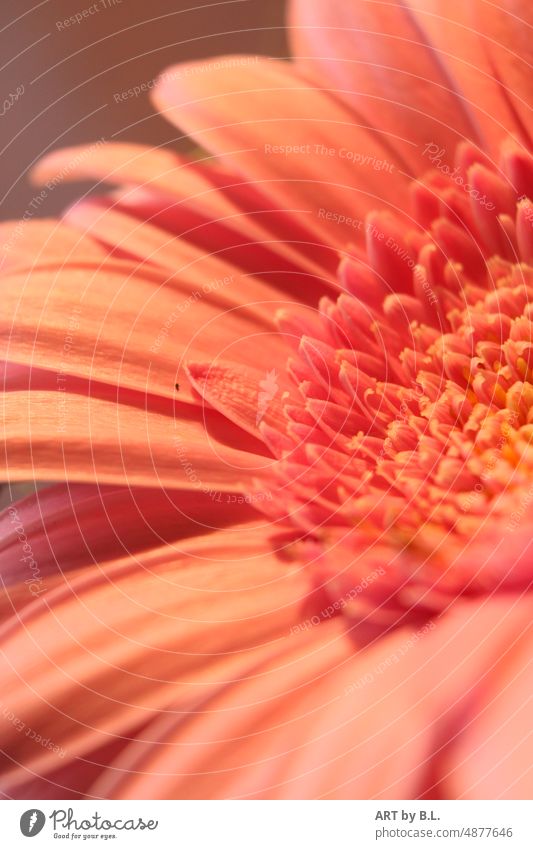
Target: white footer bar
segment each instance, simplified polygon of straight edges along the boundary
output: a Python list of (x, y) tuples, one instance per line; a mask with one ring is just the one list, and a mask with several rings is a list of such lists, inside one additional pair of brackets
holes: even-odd
[(528, 801), (437, 801), (433, 802), (385, 801), (96, 801), (5, 801), (0, 803), (1, 846), (14, 847), (84, 846), (143, 847), (202, 849), (322, 849), (326, 847), (351, 847), (355, 849), (407, 847), (411, 849), (472, 849), (484, 847), (503, 849), (533, 849), (533, 804)]

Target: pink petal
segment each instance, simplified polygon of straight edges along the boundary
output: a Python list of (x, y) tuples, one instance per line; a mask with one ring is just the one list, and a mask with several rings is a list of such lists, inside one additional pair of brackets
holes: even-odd
[[(143, 220), (155, 223), (183, 239), (211, 252), (222, 252), (220, 257), (256, 274), (263, 274), (268, 267), (268, 282), (307, 299), (313, 290), (308, 278), (304, 288), (301, 280), (294, 276), (296, 271), (316, 277), (314, 302), (328, 289), (337, 285), (333, 274), (337, 264), (337, 253), (331, 246), (320, 244), (320, 233), (314, 220), (300, 215), (298, 210), (289, 210), (274, 203), (262, 192), (260, 183), (253, 185), (204, 161), (188, 161), (169, 152), (130, 144), (107, 143), (99, 146), (82, 146), (51, 153), (39, 162), (32, 175), (35, 182), (42, 184), (61, 176), (62, 180), (92, 179), (126, 186), (115, 193), (115, 203)], [(76, 224), (74, 217), (82, 202), (67, 215)], [(101, 199), (88, 202), (95, 205), (105, 202)], [(280, 273), (275, 275), (277, 265)]]
[(260, 519), (249, 503), (236, 504), (230, 492), (209, 492), (158, 488), (136, 488), (74, 484), (61, 484), (41, 490), (9, 506), (0, 513), (0, 570), (4, 586), (23, 585), (23, 597), (27, 603), (32, 598), (30, 586), (32, 576), (31, 561), (37, 564), (39, 575), (34, 589), (37, 594), (47, 585), (46, 578), (96, 563), (102, 563), (164, 544), (170, 545), (186, 538), (207, 534), (233, 524)]
[[(1, 327), (0, 356), (13, 362), (50, 370), (53, 389), (76, 388), (76, 377), (175, 399), (179, 395), (180, 401), (196, 403), (185, 370), (185, 361), (190, 358), (212, 359), (223, 354), (226, 361), (256, 364), (258, 344), (268, 338), (272, 365), (283, 371), (286, 358), (283, 341), (275, 326), (275, 312), (284, 302), (266, 285), (241, 275), (234, 269), (194, 249), (194, 259), (188, 258), (174, 242), (167, 247), (166, 269), (122, 260), (40, 266), (29, 273), (21, 270), (5, 276)], [(150, 230), (142, 228), (146, 240), (150, 240)], [(126, 225), (127, 237), (134, 237)], [(176, 263), (171, 270), (171, 255)]]
[(484, 147), (497, 157), (500, 143), (509, 133), (519, 142), (530, 144), (533, 138), (529, 90), (531, 71), (531, 5), (525, 0), (513, 0), (504, 6), (477, 0), (466, 3), (443, 0), (408, 0), (422, 29), (426, 32), (442, 62), (448, 67), (481, 129)]
[(358, 0), (352, 3), (341, 0), (291, 0), (290, 33), (293, 51), (298, 64), (320, 85), (328, 87), (352, 108), (368, 124), (374, 127), (383, 143), (392, 145), (410, 174), (415, 175), (428, 169), (422, 153), (423, 146), (435, 139), (446, 148), (448, 161), (452, 164), (455, 146), (465, 138), (474, 139), (478, 137), (469, 109), (440, 55), (434, 50), (406, 2), (377, 3), (372, 0)]
[(278, 655), (281, 643), (308, 595), (307, 580), (298, 570), (285, 567), (269, 554), (263, 533), (221, 532), (215, 538), (186, 543), (182, 554), (165, 547), (140, 556), (136, 561), (127, 559), (76, 575), (47, 593), (3, 625), (0, 680), (10, 708), (25, 725), (52, 739), (64, 754), (37, 746), (2, 715), (0, 725), (0, 745), (12, 764), (4, 773), (3, 791), (20, 796), (35, 777), (41, 776), (38, 795), (46, 791), (56, 772), (68, 765), (59, 794), (62, 798), (76, 790), (76, 782), (91, 780), (91, 772), (77, 769), (114, 740), (124, 745), (132, 734), (154, 717), (192, 711), (223, 682), (237, 680), (265, 657)]
[(32, 391), (7, 392), (3, 397), (2, 411), (4, 451), (2, 477), (11, 480), (68, 480), (74, 482), (93, 482), (140, 486), (165, 486), (179, 488), (239, 492), (246, 491), (250, 473), (265, 465), (264, 446), (220, 417), (217, 412), (202, 411), (185, 404), (154, 404), (148, 399), (131, 393), (121, 402), (98, 397), (94, 390), (90, 396), (63, 391)]
[[(195, 65), (179, 66), (162, 79), (155, 91), (154, 99), (162, 114), (189, 134), (201, 145), (219, 158), (221, 164), (254, 183), (261, 182), (264, 191), (285, 209), (298, 210), (304, 219), (308, 217), (327, 243), (344, 247), (346, 240), (343, 228), (325, 213), (360, 219), (369, 208), (397, 201), (403, 182), (390, 151), (364, 124), (359, 124), (350, 111), (315, 87), (306, 83), (290, 65), (275, 61), (257, 61), (256, 57), (231, 57), (217, 60), (212, 69), (199, 68)], [(365, 160), (349, 160), (356, 154)], [(388, 170), (383, 180), (383, 168)]]
[(54, 219), (28, 220), (21, 220), (0, 223), (0, 247), (2, 251), (1, 271), (6, 271), (21, 265), (26, 266), (31, 262), (33, 266), (51, 261), (93, 261), (104, 258), (106, 251), (91, 238), (82, 239), (78, 231)]
[[(520, 635), (531, 617), (531, 603), (501, 600), (481, 606), (463, 605), (446, 615), (434, 628), (404, 628), (359, 651), (354, 643), (350, 649), (338, 620), (324, 620), (316, 625), (303, 626), (287, 638), (283, 666), (269, 657), (242, 680), (232, 682), (204, 700), (196, 714), (185, 717), (159, 717), (142, 734), (143, 740), (128, 746), (109, 770), (92, 788), (95, 793), (116, 798), (280, 798), (285, 799), (352, 798), (438, 798), (440, 783), (455, 763), (459, 776), (463, 742), (470, 743), (470, 717), (485, 692), (497, 694), (499, 684), (491, 677), (494, 664), (508, 665), (507, 646)], [(507, 791), (510, 772), (515, 780), (531, 761), (531, 745), (524, 742), (519, 761), (510, 757), (504, 766), (493, 762), (489, 799)], [(494, 729), (512, 726), (503, 712), (493, 718)], [(472, 758), (471, 769), (481, 778), (488, 765)], [(473, 792), (474, 798), (485, 798), (486, 783)], [(513, 734), (513, 743), (524, 728), (523, 721)], [(522, 655), (517, 664), (523, 670), (526, 659)], [(520, 785), (527, 799), (532, 790)]]

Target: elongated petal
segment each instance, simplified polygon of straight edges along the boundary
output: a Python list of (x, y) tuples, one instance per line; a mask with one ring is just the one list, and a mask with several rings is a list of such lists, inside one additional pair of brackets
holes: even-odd
[[(330, 246), (320, 244), (320, 229), (314, 220), (301, 214), (306, 210), (281, 208), (262, 191), (261, 184), (250, 185), (234, 174), (214, 167), (206, 160), (189, 161), (168, 152), (132, 144), (108, 143), (100, 146), (80, 146), (51, 153), (38, 163), (32, 173), (34, 181), (41, 185), (58, 178), (69, 180), (92, 179), (121, 186), (114, 194), (114, 203), (143, 220), (158, 224), (185, 242), (191, 242), (209, 253), (216, 252), (240, 268), (260, 275), (267, 274), (268, 282), (307, 300), (315, 288), (315, 302), (325, 290), (337, 285), (333, 274), (337, 264), (337, 252)], [(66, 213), (66, 219), (84, 230), (85, 223), (78, 213), (86, 207), (84, 201)], [(312, 287), (308, 278), (305, 288), (295, 274), (299, 271), (317, 278)], [(99, 201), (93, 200), (87, 203), (97, 205)]]
[(165, 116), (188, 133), (200, 144), (221, 159), (222, 163), (250, 181), (262, 181), (263, 189), (287, 209), (299, 208), (315, 222), (318, 231), (331, 245), (345, 246), (346, 236), (333, 215), (359, 219), (370, 207), (389, 201), (396, 202), (403, 183), (388, 141), (378, 138), (346, 108), (300, 77), (290, 65), (275, 61), (251, 61), (244, 74), (233, 56), (230, 61), (220, 60), (221, 67), (199, 71), (194, 64), (180, 68), (179, 78), (163, 78), (154, 94), (155, 103)]
[[(501, 83), (504, 96), (509, 102), (529, 141), (533, 141), (533, 106), (531, 94), (531, 79), (533, 63), (533, 9), (528, 0), (501, 0), (491, 5), (490, 14), (484, 16), (483, 26), (479, 31), (495, 76)], [(486, 7), (478, 0), (474, 5), (481, 15)]]
[(210, 205), (211, 211), (219, 215), (231, 214), (234, 210), (223, 194), (212, 192), (212, 184), (206, 173), (183, 158), (170, 151), (142, 145), (121, 143), (109, 143), (96, 146), (79, 146), (61, 149), (44, 156), (31, 171), (32, 182), (40, 186), (61, 176), (62, 180), (68, 181), (89, 179), (117, 185), (133, 185), (179, 197), (203, 198), (206, 205)]
[(428, 169), (421, 152), (427, 143), (436, 140), (447, 150), (448, 163), (452, 163), (455, 146), (465, 138), (478, 139), (477, 131), (470, 116), (469, 103), (461, 96), (441, 56), (434, 50), (406, 2), (377, 3), (372, 0), (358, 0), (354, 2), (311, 0), (293, 0), (290, 5), (290, 35), (296, 64), (302, 68), (321, 86), (326, 86), (345, 101), (369, 125), (393, 141), (402, 160), (411, 174), (416, 175)]
[(61, 796), (75, 792), (76, 771), (102, 747), (115, 740), (124, 745), (131, 734), (157, 716), (176, 716), (195, 709), (222, 682), (230, 682), (253, 670), (262, 657), (279, 655), (291, 623), (297, 618), (308, 594), (307, 580), (297, 569), (286, 567), (269, 554), (264, 536), (254, 531), (248, 534), (241, 532), (189, 543), (181, 555), (167, 548), (79, 575), (74, 574), (5, 624), (0, 635), (2, 650), (0, 673), (3, 700), (24, 725), (48, 737), (63, 753), (39, 746), (16, 729), (4, 716), (0, 716), (0, 745), (13, 764), (3, 779), (3, 788), (20, 795), (33, 778), (41, 776), (38, 796), (46, 792), (47, 781), (68, 762), (70, 778), (64, 777)]
[(256, 437), (261, 438), (259, 426), (262, 422), (283, 432), (286, 426), (286, 420), (283, 413), (283, 406), (294, 393), (294, 389), (285, 373), (261, 369), (251, 370), (220, 368), (212, 364), (190, 364), (189, 369), (191, 380), (198, 391), (211, 405), (229, 419)]
[[(56, 388), (69, 389), (68, 378), (82, 378), (172, 398), (176, 397), (178, 383), (180, 400), (195, 403), (185, 369), (187, 359), (210, 359), (223, 355), (225, 361), (256, 364), (259, 339), (270, 339), (272, 364), (283, 370), (286, 358), (282, 336), (275, 330), (274, 313), (283, 301), (265, 284), (259, 284), (194, 249), (194, 259), (180, 266), (183, 256), (172, 241), (167, 247), (167, 271), (129, 261), (109, 260), (105, 262), (42, 265), (33, 270), (13, 272), (4, 278), (3, 306), (0, 317), (0, 354), (13, 362), (50, 370)], [(177, 274), (170, 269), (171, 255), (175, 256)], [(126, 224), (125, 234), (134, 238)], [(141, 229), (148, 241), (151, 235)]]
[(452, 749), (443, 756), (441, 791), (449, 798), (468, 799), (489, 798), (530, 799), (533, 783), (533, 770), (531, 746), (531, 703), (532, 699), (531, 674), (532, 631), (530, 623), (524, 623), (523, 632), (502, 646), (502, 652), (486, 675), (486, 686), (481, 688), (463, 730)]
[[(495, 668), (511, 678), (517, 666), (523, 674), (526, 660), (506, 651), (522, 632), (532, 614), (530, 602), (489, 602), (486, 606), (466, 605), (444, 617), (434, 628), (402, 629), (361, 651), (353, 646), (351, 657), (344, 655), (332, 622), (316, 625), (313, 632), (324, 633), (321, 648), (305, 628), (306, 639), (287, 645), (287, 659), (300, 655), (299, 666), (277, 671), (272, 682), (270, 660), (259, 668), (259, 680), (239, 680), (204, 701), (202, 712), (186, 719), (164, 717), (143, 733), (144, 742), (130, 745), (115, 762), (117, 772), (111, 771), (94, 785), (95, 792), (120, 798), (310, 798), (435, 798), (440, 780), (451, 770), (463, 778), (463, 750), (474, 743), (470, 718), (481, 696), (504, 707), (504, 699), (498, 699), (499, 683)], [(531, 744), (524, 744), (520, 754), (492, 764), (490, 784), (482, 780), (489, 763), (470, 758), (469, 768), (471, 774), (470, 795), (482, 799), (488, 786), (492, 797), (506, 794), (513, 786), (511, 779), (520, 779), (521, 767), (531, 764)], [(492, 732), (509, 727), (508, 717), (494, 711)], [(518, 784), (529, 799), (531, 784)], [(485, 745), (486, 759), (493, 749)]]
[[(208, 267), (216, 271), (216, 281), (242, 280), (239, 288), (255, 299), (256, 309), (260, 313), (263, 301), (267, 312), (267, 301), (288, 294), (299, 299), (304, 285), (312, 293), (316, 303), (322, 293), (331, 289), (329, 278), (324, 273), (324, 269), (312, 261), (308, 262), (302, 254), (291, 250), (281, 238), (285, 236), (280, 225), (279, 239), (257, 226), (252, 228), (244, 226), (238, 234), (238, 240), (217, 239), (211, 227), (206, 227), (203, 239), (188, 241), (188, 233), (174, 232), (175, 224), (171, 213), (163, 217), (162, 225), (170, 226), (170, 231), (143, 217), (134, 206), (132, 211), (122, 202), (111, 204), (107, 199), (81, 202), (66, 212), (65, 219), (82, 232), (104, 244), (115, 257), (125, 255), (147, 265), (155, 264), (174, 272), (184, 269), (186, 276), (197, 268), (206, 269), (206, 279), (209, 274)], [(292, 218), (285, 222), (292, 234)], [(164, 202), (159, 198), (158, 207), (165, 207)], [(183, 211), (186, 219), (188, 211), (186, 206)], [(229, 263), (228, 257), (238, 264)], [(210, 287), (207, 279), (205, 289)], [(154, 217), (158, 217), (156, 206)]]
[(164, 544), (170, 545), (187, 537), (200, 536), (253, 518), (255, 514), (250, 502), (226, 492), (209, 493), (200, 491), (140, 487), (132, 488), (103, 485), (61, 484), (43, 489), (8, 507), (0, 515), (0, 572), (4, 586), (24, 585), (26, 601), (32, 599), (31, 582), (35, 579), (34, 593), (39, 594), (46, 585), (46, 578), (95, 563), (101, 563)]
[(89, 237), (83, 238), (77, 230), (56, 219), (23, 220), (0, 223), (0, 270), (4, 272), (11, 268), (21, 265), (26, 266), (51, 261), (92, 261), (105, 258), (106, 251), (95, 241)]
[(265, 457), (260, 455), (262, 444), (223, 421), (218, 412), (197, 411), (193, 406), (169, 404), (150, 410), (145, 399), (131, 395), (121, 402), (57, 390), (6, 393), (2, 400), (3, 440), (2, 477), (11, 480), (63, 480), (147, 486), (166, 486), (181, 489), (205, 489), (244, 491), (249, 472), (265, 465)]
[[(512, 0), (504, 5), (477, 0), (467, 3), (451, 3), (446, 0), (408, 0), (421, 26), (427, 33), (440, 59), (450, 70), (481, 128), (485, 148), (497, 157), (499, 144), (509, 133), (520, 142), (531, 144), (533, 137), (530, 88), (532, 56), (531, 52), (532, 32), (531, 5), (525, 0)], [(438, 142), (438, 138), (426, 140)]]

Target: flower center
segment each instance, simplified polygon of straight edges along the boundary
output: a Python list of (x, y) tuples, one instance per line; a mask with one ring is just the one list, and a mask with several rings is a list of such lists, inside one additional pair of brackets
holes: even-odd
[[(391, 617), (401, 611), (424, 613), (442, 609), (460, 594), (474, 595), (525, 586), (529, 580), (526, 543), (529, 539), (527, 506), (533, 499), (533, 327), (532, 323), (533, 271), (533, 207), (530, 201), (533, 173), (532, 160), (521, 152), (506, 153), (502, 173), (475, 162), (471, 148), (459, 151), (459, 166), (466, 174), (463, 183), (443, 181), (442, 175), (431, 175), (413, 188), (416, 226), (384, 214), (373, 214), (366, 221), (367, 253), (345, 256), (338, 277), (342, 291), (337, 300), (322, 299), (312, 333), (302, 336), (297, 356), (288, 364), (302, 402), (284, 407), (286, 426), (274, 473), (277, 520), (292, 527), (311, 564), (337, 598), (349, 593), (355, 615)], [(369, 584), (364, 574), (380, 566), (383, 576)], [(475, 197), (462, 186), (479, 186)], [(352, 593), (365, 579), (365, 593)]]

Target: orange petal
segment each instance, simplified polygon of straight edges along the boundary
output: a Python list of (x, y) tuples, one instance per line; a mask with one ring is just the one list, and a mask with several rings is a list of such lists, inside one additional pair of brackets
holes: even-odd
[[(37, 185), (42, 185), (61, 176), (62, 182), (89, 179), (119, 185), (136, 185), (151, 189), (157, 189), (165, 193), (190, 196), (202, 195), (210, 191), (211, 185), (204, 175), (196, 169), (190, 167), (186, 160), (170, 151), (138, 144), (120, 143), (107, 143), (99, 145), (83, 145), (57, 150), (43, 157), (31, 171), (31, 181)], [(226, 214), (232, 211), (224, 197), (211, 192), (209, 197), (218, 214)]]
[[(351, 220), (363, 217), (368, 208), (397, 201), (403, 183), (389, 145), (381, 140), (367, 127), (359, 124), (350, 111), (315, 87), (305, 82), (290, 65), (275, 61), (257, 61), (255, 57), (230, 57), (216, 61), (212, 70), (198, 65), (178, 66), (174, 72), (162, 78), (154, 94), (155, 102), (163, 115), (190, 134), (198, 143), (220, 158), (221, 163), (254, 183), (260, 181), (264, 191), (284, 207), (311, 219), (322, 237), (330, 244), (345, 246), (346, 231), (333, 216), (343, 215)], [(244, 74), (242, 63), (247, 63)]]
[[(473, 0), (467, 3), (451, 3), (447, 0), (408, 0), (419, 23), (430, 39), (440, 60), (450, 71), (481, 129), (484, 149), (490, 151), (497, 160), (500, 141), (511, 135), (519, 142), (531, 143), (533, 136), (529, 99), (531, 68), (531, 5), (525, 0), (513, 0), (504, 8), (494, 3), (488, 4), (482, 0)], [(437, 137), (426, 142), (439, 142)]]
[[(29, 602), (48, 583), (46, 579), (94, 563), (102, 563), (164, 544), (171, 544), (186, 538), (207, 534), (244, 521), (262, 521), (249, 502), (237, 505), (236, 497), (227, 492), (210, 493), (199, 491), (140, 487), (130, 488), (102, 485), (87, 485), (71, 483), (47, 487), (7, 507), (0, 514), (0, 572), (4, 586), (23, 586), (22, 598)], [(39, 570), (33, 596), (31, 585), (33, 574), (31, 563)]]
[[(210, 360), (223, 354), (224, 361), (256, 364), (258, 345), (269, 343), (270, 365), (284, 371), (286, 354), (282, 336), (275, 330), (274, 313), (283, 301), (265, 285), (246, 277), (194, 249), (195, 261), (183, 262), (183, 253), (169, 244), (166, 251), (175, 257), (176, 265), (171, 273), (168, 257), (166, 271), (147, 264), (115, 260), (37, 267), (29, 273), (21, 271), (5, 275), (3, 304), (0, 319), (0, 356), (15, 363), (49, 369), (54, 389), (71, 388), (69, 376), (97, 381), (172, 398), (179, 397), (183, 401), (196, 403), (185, 369), (185, 363), (189, 358)], [(150, 230), (139, 229), (145, 240), (150, 240)], [(131, 233), (126, 224), (126, 238), (135, 238), (136, 229)]]
[[(250, 676), (230, 684), (205, 700), (195, 715), (157, 718), (113, 763), (114, 769), (103, 775), (92, 788), (92, 792), (117, 798), (351, 798), (435, 798), (440, 780), (461, 754), (456, 742), (469, 739), (469, 719), (491, 678), (491, 669), (531, 619), (531, 602), (524, 600), (515, 604), (502, 600), (481, 606), (460, 604), (433, 628), (403, 628), (360, 651), (341, 636), (339, 621), (322, 621), (287, 638), (283, 667), (268, 658)], [(508, 774), (493, 763), (493, 780), (489, 789), (497, 796), (508, 784)], [(509, 758), (509, 767), (517, 780), (522, 772), (517, 761)], [(522, 763), (531, 763), (530, 745), (521, 754)], [(486, 765), (471, 760), (473, 769), (481, 776)], [(483, 785), (476, 797), (485, 798)], [(499, 716), (504, 728), (507, 717)], [(517, 724), (517, 735), (525, 728)], [(497, 693), (496, 681), (490, 691)], [(442, 755), (449, 752), (446, 765)]]
[(367, 0), (348, 3), (338, 0), (325, 3), (320, 0), (292, 0), (289, 31), (296, 63), (322, 86), (326, 86), (339, 96), (366, 122), (392, 142), (411, 176), (425, 171), (429, 168), (422, 154), (423, 146), (435, 139), (447, 149), (449, 165), (453, 163), (454, 150), (460, 140), (478, 138), (469, 113), (469, 104), (464, 102), (439, 55), (435, 52), (407, 5), (400, 1), (384, 5)]
[[(503, 96), (508, 99), (530, 143), (533, 141), (533, 118), (531, 92), (531, 80), (533, 61), (533, 10), (529, 0), (500, 0), (490, 6), (490, 13), (483, 18), (482, 34), (486, 51), (494, 71), (494, 76), (500, 80), (503, 90)], [(480, 11), (485, 8), (476, 0)]]
[[(336, 287), (334, 276), (338, 254), (328, 245), (320, 245), (320, 235), (313, 220), (279, 207), (264, 195), (259, 184), (251, 186), (237, 177), (203, 161), (188, 161), (169, 152), (130, 144), (108, 143), (100, 146), (81, 146), (54, 152), (44, 157), (32, 172), (33, 181), (42, 184), (57, 178), (71, 180), (92, 179), (127, 187), (115, 192), (116, 202), (146, 221), (153, 221), (170, 230), (181, 239), (200, 246), (205, 251), (223, 251), (223, 257), (256, 274), (261, 274), (268, 268), (268, 281), (292, 292), (293, 278), (273, 276), (276, 265), (280, 265), (280, 272), (299, 270), (317, 277), (315, 302), (327, 288)], [(82, 202), (66, 214), (71, 222), (84, 224), (74, 218)], [(303, 289), (301, 285), (293, 289), (306, 299), (310, 283)], [(328, 274), (327, 284), (323, 279), (325, 269)], [(94, 205), (103, 202), (91, 200)]]
[[(487, 669), (483, 685), (479, 687), (464, 719), (464, 728), (452, 747), (444, 753), (442, 768), (442, 787), (450, 799), (530, 799), (533, 789), (533, 773), (531, 743), (531, 660), (533, 645), (533, 634), (530, 622), (522, 624), (522, 630), (516, 629), (507, 643), (502, 643), (500, 652), (491, 667)], [(516, 615), (511, 606), (507, 613), (509, 619)]]
[(255, 370), (220, 366), (216, 363), (189, 363), (188, 370), (192, 382), (202, 396), (214, 409), (218, 409), (223, 415), (259, 439), (262, 438), (259, 425), (263, 422), (281, 433), (285, 432), (287, 422), (283, 412), (283, 408), (295, 391), (285, 372), (279, 373), (274, 369), (266, 370), (258, 366)]
[[(269, 234), (256, 226), (251, 233), (246, 221), (239, 218), (237, 227), (243, 222), (242, 232), (238, 233), (237, 250), (232, 250), (233, 244), (222, 238), (218, 245), (212, 229), (206, 228), (211, 237), (198, 244), (188, 241), (189, 233), (182, 234), (164, 229), (141, 217), (124, 211), (124, 205), (121, 201), (110, 208), (104, 199), (80, 202), (66, 212), (65, 219), (75, 227), (107, 246), (110, 252), (117, 257), (124, 255), (150, 265), (156, 264), (175, 273), (183, 269), (185, 277), (201, 267), (207, 284), (210, 275), (216, 274), (216, 280), (242, 279), (249, 297), (255, 299), (257, 311), (261, 311), (261, 302), (271, 300), (274, 296), (283, 297), (283, 290), (291, 291), (298, 300), (309, 292), (317, 301), (322, 293), (331, 288), (322, 268), (313, 262), (308, 262), (298, 254), (284, 249), (285, 242), (268, 238)], [(231, 264), (227, 258), (228, 254), (236, 260), (237, 265)], [(286, 223), (290, 230), (291, 221)], [(276, 265), (280, 266), (278, 275)], [(184, 212), (187, 219), (187, 208)]]
[(269, 553), (263, 534), (245, 532), (220, 532), (215, 539), (190, 541), (179, 554), (166, 547), (132, 560), (121, 561), (77, 575), (71, 574), (67, 582), (48, 592), (3, 626), (0, 676), (3, 698), (21, 722), (50, 739), (64, 754), (37, 745), (0, 716), (0, 745), (13, 765), (4, 776), (3, 791), (18, 795), (35, 774), (42, 776), (39, 794), (46, 791), (47, 781), (67, 763), (69, 767), (60, 796), (74, 789), (75, 769), (113, 739), (126, 743), (131, 734), (154, 717), (192, 711), (223, 682), (237, 680), (266, 656), (276, 656), (308, 593), (307, 579), (299, 571), (282, 565)]
[(265, 450), (259, 442), (209, 410), (199, 411), (186, 404), (155, 404), (148, 398), (131, 393), (121, 402), (99, 398), (94, 392), (91, 396), (70, 393), (67, 389), (59, 391), (10, 392), (3, 395), (2, 409), (4, 450), (2, 478), (10, 480), (65, 480), (81, 482), (115, 483), (139, 486), (166, 486), (178, 488), (239, 492), (246, 490), (246, 482), (251, 472), (263, 467), (267, 461), (260, 453)]
[(30, 263), (34, 265), (50, 261), (94, 261), (105, 257), (106, 251), (91, 238), (82, 238), (79, 231), (54, 219), (28, 220), (21, 220), (0, 223), (0, 270), (5, 271), (20, 265), (26, 266)]

